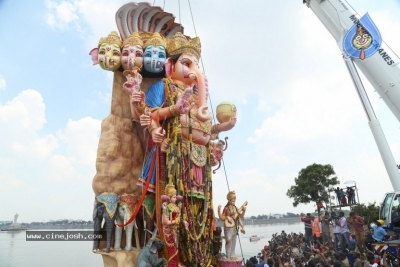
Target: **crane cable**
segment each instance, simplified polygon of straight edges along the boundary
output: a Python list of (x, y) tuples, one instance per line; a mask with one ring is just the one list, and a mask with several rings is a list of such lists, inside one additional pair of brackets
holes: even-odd
[[(196, 38), (197, 37), (198, 37), (193, 14), (190, 2), (190, 0), (188, 0), (188, 3), (192, 21), (193, 26)], [(223, 158), (221, 158), (222, 164), (224, 171), (225, 178), (228, 190), (229, 193), (230, 191), (230, 189), (227, 174), (225, 164)], [(211, 99), (211, 95), (208, 91), (209, 102), (211, 110), (213, 121), (214, 126), (216, 122), (215, 117), (214, 111)], [(241, 241), (239, 236), (238, 225), (236, 225), (236, 235), (237, 233), (240, 249), (242, 256), (242, 261), (244, 262), (243, 250), (242, 248)], [(204, 64), (202, 58), (200, 58), (202, 70), (205, 75), (205, 71)], [(181, 19), (180, 12), (180, 4), (179, 7), (179, 19)], [(218, 135), (217, 133), (217, 138), (219, 139)]]
[[(210, 93), (208, 92), (208, 100), (211, 110), (213, 123), (215, 126), (216, 122), (216, 121)], [(188, 3), (192, 21), (194, 32), (196, 37), (198, 37), (193, 14), (190, 2), (190, 0), (188, 0)], [(224, 172), (226, 182), (228, 190), (230, 193), (230, 189), (225, 165), (224, 160), (222, 157), (221, 160)], [(182, 31), (183, 27), (182, 28), (181, 17), (180, 0), (178, 0), (178, 10), (179, 16), (178, 14), (179, 19), (179, 23)], [(238, 238), (243, 261), (244, 261), (243, 252), (238, 230), (236, 230)], [(204, 74), (206, 73), (205, 70), (203, 61), (202, 57), (200, 57), (201, 67), (202, 69)], [(155, 0), (153, 2), (153, 7), (155, 3)], [(165, 6), (165, 0), (164, 1), (164, 8)], [(219, 139), (218, 135), (217, 133), (217, 138)]]

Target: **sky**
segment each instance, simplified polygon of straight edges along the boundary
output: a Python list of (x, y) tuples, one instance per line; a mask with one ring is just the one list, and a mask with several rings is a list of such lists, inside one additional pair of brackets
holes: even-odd
[[(202, 65), (209, 81), (211, 104), (214, 109), (223, 100), (236, 104), (238, 121), (234, 129), (219, 136), (229, 136), (229, 146), (224, 155), (224, 166), (213, 176), (214, 206), (226, 204), (226, 195), (230, 189), (236, 191), (238, 205), (248, 200), (246, 216), (292, 212), (313, 212), (316, 208), (314, 204), (300, 205), (295, 209), (286, 194), (301, 169), (315, 163), (332, 165), (340, 182), (356, 180), (359, 198), (362, 203), (381, 202), (385, 192), (393, 190), (360, 102), (335, 41), (310, 9), (300, 1), (257, 1), (199, 0), (190, 2), (194, 24), (191, 17), (188, 2), (167, 0), (154, 2), (175, 16), (184, 26), (186, 35), (199, 36), (202, 43)], [(92, 65), (88, 51), (97, 46), (99, 39), (116, 30), (115, 13), (126, 1), (87, 0), (65, 1), (14, 1), (0, 0), (0, 134), (0, 220), (12, 220), (15, 213), (19, 214), (19, 222), (45, 221), (61, 219), (91, 220), (94, 196), (91, 184), (96, 171), (95, 166), (101, 121), (109, 115), (113, 73)], [(360, 16), (368, 12), (379, 29), (385, 42), (396, 52), (400, 54), (400, 0), (374, 1), (348, 0)], [(396, 163), (400, 165), (400, 146), (399, 123), (366, 79), (362, 77), (370, 99), (393, 153)]]

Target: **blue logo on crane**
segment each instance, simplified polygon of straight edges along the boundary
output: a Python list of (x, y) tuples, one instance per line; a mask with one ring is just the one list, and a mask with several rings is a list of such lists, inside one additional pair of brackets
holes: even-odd
[(344, 37), (342, 42), (344, 52), (351, 58), (356, 59), (364, 59), (370, 57), (377, 52), (381, 45), (382, 41), (381, 35), (378, 29), (372, 20), (368, 13), (367, 13), (359, 19), (348, 31)]

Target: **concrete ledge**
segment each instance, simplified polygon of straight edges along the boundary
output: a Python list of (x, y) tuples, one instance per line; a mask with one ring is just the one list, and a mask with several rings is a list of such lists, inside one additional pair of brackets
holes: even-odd
[(104, 267), (136, 267), (136, 264), (137, 258), (140, 252), (140, 250), (135, 250), (129, 251), (122, 250), (118, 251), (111, 251), (110, 253), (102, 252), (98, 252), (95, 254), (101, 254), (103, 259)]

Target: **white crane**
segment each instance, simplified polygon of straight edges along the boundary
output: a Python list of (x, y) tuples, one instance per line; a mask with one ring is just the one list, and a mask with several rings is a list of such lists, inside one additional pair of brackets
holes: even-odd
[(380, 35), (379, 31), (370, 18), (368, 14), (360, 17), (356, 11), (344, 0), (303, 0), (307, 7), (311, 9), (328, 30), (335, 40), (339, 48), (343, 55), (343, 58), (351, 76), (365, 111), (369, 125), (379, 150), (392, 185), (395, 192), (387, 193), (384, 198), (380, 212), (380, 218), (385, 220), (385, 226), (390, 229), (400, 232), (400, 173), (394, 159), (379, 122), (370, 103), (361, 80), (357, 72), (356, 66), (360, 69), (371, 84), (400, 123), (400, 58), (385, 44)]

